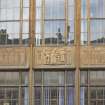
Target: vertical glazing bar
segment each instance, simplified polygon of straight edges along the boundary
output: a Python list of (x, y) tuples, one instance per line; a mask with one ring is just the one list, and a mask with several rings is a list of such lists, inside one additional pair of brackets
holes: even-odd
[(22, 102), (21, 98), (22, 100), (22, 92), (21, 94), (22, 90), (21, 86), (22, 82), (21, 84), (22, 80), (22, 72), (19, 72), (19, 105), (22, 105), (21, 101)]
[(33, 72), (33, 64), (32, 59), (33, 61), (32, 57), (33, 59), (33, 48), (31, 44), (30, 49), (30, 65), (29, 78), (29, 105), (34, 105), (32, 104), (33, 102), (33, 97), (32, 99), (33, 93), (33, 89), (32, 91), (33, 87), (32, 89), (33, 83), (32, 85), (33, 81), (33, 74), (32, 76)]
[(22, 45), (22, 38), (23, 26), (23, 0), (20, 0), (20, 26), (19, 39), (19, 44)]
[(88, 73), (87, 72), (88, 76), (87, 74), (88, 80), (88, 105), (90, 105), (90, 87), (89, 89), (90, 85), (90, 79), (89, 70), (87, 71)]
[(43, 72), (44, 72), (43, 70), (41, 75), (42, 75), (42, 81), (41, 92), (42, 96), (41, 94), (41, 105), (44, 105), (44, 97), (45, 99), (44, 92), (44, 77), (43, 79), (44, 73)]
[(81, 35), (80, 37), (81, 33), (81, 0), (75, 0), (75, 36), (76, 40), (74, 41), (76, 41), (75, 52), (75, 58), (76, 56), (75, 61), (76, 65), (75, 78), (75, 105), (80, 105), (80, 39)]
[(64, 73), (64, 105), (67, 105), (67, 95), (66, 82), (66, 70)]

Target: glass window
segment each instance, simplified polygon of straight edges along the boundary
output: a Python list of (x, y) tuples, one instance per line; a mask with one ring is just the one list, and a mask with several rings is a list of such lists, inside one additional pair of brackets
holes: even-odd
[[(29, 28), (28, 24), (29, 22), (29, 0), (22, 0), (23, 2), (23, 8), (21, 8), (22, 2), (19, 1), (21, 0), (0, 0), (0, 45), (4, 45), (11, 44), (9, 45), (13, 44), (11, 45), (15, 44), (13, 45), (18, 44), (20, 44), (22, 38), (24, 38), (24, 34), (23, 36), (24, 32), (26, 35), (26, 32), (28, 36), (29, 34), (29, 30), (28, 32)], [(27, 20), (27, 23), (23, 21), (26, 20)]]
[[(45, 43), (47, 45), (61, 45), (59, 44), (64, 45), (62, 44), (67, 43), (69, 45), (72, 43), (74, 43), (74, 6), (75, 8), (74, 4), (74, 0), (68, 0), (68, 4), (66, 5), (64, 4), (67, 3), (63, 0), (45, 0), (45, 4), (43, 1), (44, 0), (38, 0), (40, 1), (36, 1), (36, 30), (35, 28), (36, 32), (35, 37), (36, 38), (35, 42), (36, 46), (40, 46), (42, 43), (42, 39), (44, 44)], [(65, 42), (65, 38), (67, 38), (67, 42)], [(66, 7), (64, 6), (68, 6), (69, 7)], [(65, 37), (66, 36), (68, 37)]]
[(81, 3), (81, 45), (87, 45), (88, 39), (88, 34), (89, 36), (88, 32), (89, 34), (88, 29), (89, 28), (88, 25), (89, 27), (88, 21), (89, 23), (87, 14), (89, 10), (87, 8), (87, 0), (82, 0)]
[(75, 76), (74, 72), (71, 71), (67, 71), (66, 74), (66, 84), (69, 85), (74, 85), (74, 76)]
[(97, 18), (104, 18), (105, 16), (104, 10), (105, 8), (105, 1), (103, 0), (95, 0), (97, 1), (90, 0), (90, 7), (91, 13), (90, 14), (93, 19), (94, 17)]
[(49, 85), (47, 86), (51, 85), (49, 86), (54, 85), (59, 86), (60, 85), (64, 85), (64, 72), (44, 72), (44, 85)]
[[(6, 71), (2, 72), (1, 70), (0, 75), (0, 104), (3, 105), (7, 104), (10, 105), (18, 105), (19, 103), (23, 103), (20, 105), (29, 105), (28, 101), (29, 97), (28, 88), (28, 72), (20, 72), (22, 71), (18, 72), (14, 71), (15, 72), (9, 71), (8, 72)], [(21, 97), (21, 101), (20, 99)]]
[[(74, 72), (72, 71), (35, 71), (34, 76), (34, 103), (38, 105), (41, 105), (43, 99), (43, 104), (46, 105), (50, 105), (48, 104), (55, 105), (64, 105), (64, 103), (65, 97), (66, 97), (67, 103), (67, 105), (74, 105), (74, 83), (73, 85), (74, 81)], [(64, 95), (66, 94), (66, 96)]]
[(88, 72), (86, 71), (82, 71), (80, 77), (81, 82), (80, 80), (81, 85), (87, 85), (88, 83)]
[(97, 1), (90, 0), (90, 18), (91, 16), (90, 23), (90, 30), (91, 38), (91, 42), (93, 45), (96, 44), (104, 44), (105, 42), (105, 31), (104, 33), (105, 29), (104, 31), (105, 19), (105, 15), (104, 11), (105, 5), (105, 1), (103, 0), (95, 0)]
[(35, 81), (34, 79), (35, 82), (36, 87), (37, 86), (42, 84), (42, 72), (39, 71), (34, 73), (34, 77)]
[[(19, 73), (17, 72), (0, 72), (0, 85), (18, 85), (19, 83)], [(4, 79), (4, 77), (5, 77), (5, 78)]]
[(104, 80), (105, 82), (105, 72), (103, 71), (94, 71), (90, 72), (90, 84), (93, 85), (104, 85), (105, 84)]
[(59, 105), (64, 105), (64, 88), (62, 87), (45, 87), (44, 90), (44, 105), (49, 105), (49, 103), (52, 105), (57, 105), (59, 102)]
[(74, 88), (72, 87), (67, 87), (67, 91), (66, 89), (67, 95), (67, 105), (74, 105)]
[[(92, 104), (90, 105), (104, 105), (103, 103), (105, 99), (104, 97), (105, 91), (104, 93), (105, 89), (105, 81), (104, 83), (105, 79), (105, 75), (104, 77), (105, 71), (101, 70), (94, 71), (92, 70), (88, 70), (86, 71), (81, 71), (81, 82), (80, 95), (81, 105), (88, 105), (88, 102)], [(85, 80), (87, 81), (85, 84)]]

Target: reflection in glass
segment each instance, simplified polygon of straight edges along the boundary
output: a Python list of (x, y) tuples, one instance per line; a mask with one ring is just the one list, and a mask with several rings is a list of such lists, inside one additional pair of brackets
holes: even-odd
[[(105, 97), (105, 86), (104, 88), (105, 81), (104, 83), (105, 79), (105, 71), (100, 70), (92, 71), (94, 70), (89, 70), (87, 71), (81, 71), (81, 86), (80, 95), (81, 105), (88, 105), (88, 103), (92, 103), (89, 105), (103, 105), (103, 104)], [(85, 83), (85, 78), (87, 82), (88, 80), (88, 82)]]
[(35, 92), (34, 95), (35, 105), (38, 104), (36, 105), (41, 105), (43, 99), (43, 104), (46, 105), (64, 105), (64, 101), (66, 98), (67, 104), (68, 105), (74, 105), (74, 83), (73, 85), (74, 81), (74, 72), (70, 71), (65, 71), (67, 72), (61, 71), (35, 71), (34, 76), (34, 84), (35, 82), (34, 87)]
[(70, 85), (74, 85), (74, 75), (75, 77), (74, 72), (70, 71), (67, 71), (66, 74), (66, 84), (70, 86)]
[(35, 81), (34, 79), (35, 82), (35, 86), (38, 86), (39, 84), (39, 87), (42, 83), (42, 72), (38, 71), (34, 73), (34, 77)]
[(105, 43), (105, 28), (104, 30), (105, 24), (105, 20), (91, 20), (91, 25), (90, 23), (91, 31), (91, 38), (92, 36), (91, 40), (93, 41), (90, 41), (94, 44), (100, 44)]
[(86, 45), (87, 43), (87, 34), (88, 36), (87, 27), (87, 20), (86, 19), (82, 19), (81, 22), (81, 45)]
[(40, 46), (42, 42), (41, 35), (40, 34), (36, 34), (35, 38), (36, 46)]
[(24, 45), (28, 45), (29, 43), (29, 34), (23, 34), (22, 37), (22, 42)]
[(87, 0), (81, 0), (81, 17), (83, 18), (87, 18)]
[[(23, 10), (20, 8), (21, 2), (20, 4), (20, 0), (0, 0), (0, 45), (14, 44), (18, 44), (21, 42), (18, 40), (21, 40), (21, 35), (20, 35), (21, 33), (23, 38), (24, 37), (23, 34), (29, 33), (28, 30), (29, 29), (28, 25), (27, 25), (28, 24), (29, 14), (29, 0), (23, 0), (23, 6)], [(21, 24), (24, 19), (25, 20), (27, 19), (27, 24), (26, 23), (25, 26), (23, 21), (23, 25)], [(4, 32), (4, 30), (6, 31), (3, 36), (2, 31), (3, 30)], [(23, 13), (22, 15), (20, 12), (20, 10), (21, 9), (21, 11), (23, 11)], [(20, 27), (22, 26), (22, 32), (21, 31)], [(20, 22), (21, 20), (21, 23)]]
[(94, 71), (90, 72), (90, 84), (93, 85), (104, 85), (105, 84), (104, 80), (105, 82), (105, 75), (104, 71)]
[(91, 13), (90, 14), (92, 18), (105, 18), (105, 11), (104, 13), (105, 7), (105, 0), (99, 0), (93, 1), (95, 0), (90, 0), (90, 9)]
[(19, 83), (19, 73), (17, 72), (0, 72), (0, 85), (18, 85)]
[(21, 92), (22, 96), (22, 100), (21, 98), (22, 104), (23, 105), (29, 105), (28, 98), (29, 100), (29, 96), (28, 89), (27, 87), (22, 87), (22, 94)]
[(23, 8), (23, 18), (24, 20), (28, 20), (29, 18), (29, 7), (25, 8)]
[[(65, 24), (65, 21), (64, 16), (65, 18), (64, 0), (59, 0), (61, 1), (57, 0), (52, 0), (48, 1), (50, 0), (45, 0), (45, 35), (44, 33), (45, 39), (45, 44), (57, 44), (57, 43), (59, 44), (64, 43), (64, 38), (63, 40), (64, 36)], [(60, 12), (61, 11), (63, 12)]]
[(42, 101), (41, 103), (41, 87), (35, 87), (34, 93), (35, 101), (35, 105), (41, 105)]
[(29, 105), (28, 102), (29, 97), (27, 96), (29, 96), (28, 91), (28, 86), (27, 88), (28, 84), (28, 73), (26, 72), (10, 72), (4, 71), (6, 72), (0, 72), (0, 105), (6, 105), (4, 104), (8, 105), (6, 104), (11, 105), (17, 105), (21, 102), (18, 101), (20, 101), (20, 97), (18, 96), (21, 96), (22, 105)]
[(88, 92), (87, 87), (81, 87), (80, 90), (80, 105), (88, 105)]
[(81, 71), (80, 77), (80, 81), (81, 85), (87, 85), (88, 83), (88, 72), (86, 71)]
[(52, 86), (53, 85), (59, 86), (60, 85), (64, 85), (64, 72), (44, 72), (44, 85)]
[(67, 105), (74, 105), (74, 88), (72, 87), (67, 87), (67, 92), (66, 90), (67, 94)]
[[(74, 43), (74, 10), (75, 12), (74, 7), (75, 7), (74, 4), (74, 0), (68, 0), (68, 4), (66, 5), (65, 5), (65, 1), (63, 0), (45, 0), (44, 4), (43, 1), (44, 0), (40, 0), (36, 1), (36, 27), (35, 31), (36, 29), (35, 40), (36, 46), (40, 46), (42, 43), (42, 39), (44, 44), (45, 43), (47, 45), (51, 44), (55, 45), (64, 44), (66, 36), (65, 38), (66, 35), (67, 37), (67, 42), (66, 42), (69, 46), (72, 43)], [(67, 28), (66, 23), (68, 20), (68, 26), (70, 26), (70, 30), (67, 34), (65, 31)], [(68, 6), (68, 10), (66, 11), (65, 10), (66, 7), (65, 6)], [(65, 16), (66, 13), (65, 12), (67, 12), (67, 16)], [(67, 35), (64, 34), (66, 33)], [(44, 6), (44, 10), (43, 8)], [(39, 24), (38, 22), (39, 20)]]
[(90, 90), (90, 95), (91, 99), (96, 99), (96, 95), (97, 91), (96, 92), (96, 87), (91, 87)]
[(45, 87), (44, 90), (44, 105), (50, 105), (48, 104), (55, 105), (64, 105), (64, 88), (62, 87)]

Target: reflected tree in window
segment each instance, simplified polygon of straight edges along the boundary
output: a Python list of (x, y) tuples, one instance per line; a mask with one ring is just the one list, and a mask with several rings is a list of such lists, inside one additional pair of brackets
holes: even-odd
[(0, 43), (1, 45), (6, 44), (6, 42), (8, 38), (7, 30), (5, 29), (1, 29), (0, 32)]

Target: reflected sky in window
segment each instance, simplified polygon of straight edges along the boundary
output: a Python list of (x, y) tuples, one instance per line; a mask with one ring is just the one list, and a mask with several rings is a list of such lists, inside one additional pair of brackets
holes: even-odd
[[(68, 41), (73, 40), (74, 38), (74, 0), (68, 0), (68, 5), (67, 3), (68, 8), (67, 13), (68, 14), (66, 17), (65, 13), (66, 15), (65, 10), (65, 0), (45, 0), (44, 6), (42, 6), (42, 4), (43, 0), (38, 0), (40, 1), (36, 1), (36, 21), (37, 19), (36, 26), (36, 35), (37, 33), (36, 38), (37, 38), (36, 40), (41, 40), (39, 39), (43, 36), (40, 35), (44, 34), (44, 38), (54, 38), (54, 41), (55, 39), (56, 41), (58, 36), (57, 35), (59, 32), (60, 29), (60, 33), (62, 36), (64, 40), (64, 35), (66, 32), (65, 32), (67, 28), (69, 25), (70, 29), (69, 33), (67, 32), (67, 36), (69, 36), (68, 39), (69, 37)], [(44, 7), (45, 8), (44, 10), (46, 11), (43, 11), (45, 13), (42, 13), (42, 11)], [(67, 25), (66, 27), (66, 23), (68, 20), (68, 26)], [(42, 17), (44, 18), (42, 21)], [(43, 27), (42, 25), (43, 23), (44, 25)], [(43, 29), (44, 26), (44, 30)], [(38, 42), (40, 41), (36, 41)]]

